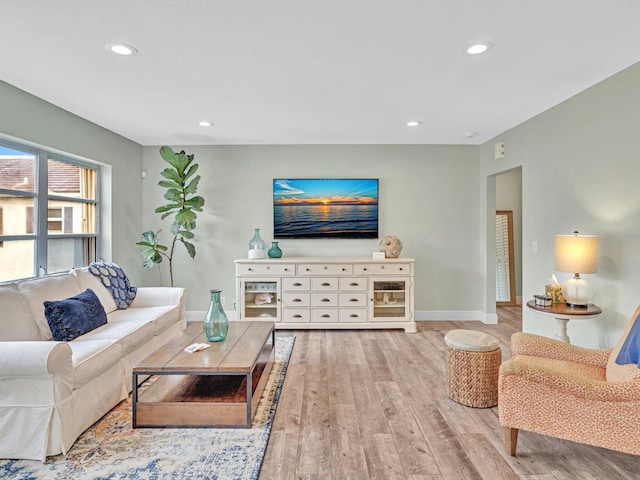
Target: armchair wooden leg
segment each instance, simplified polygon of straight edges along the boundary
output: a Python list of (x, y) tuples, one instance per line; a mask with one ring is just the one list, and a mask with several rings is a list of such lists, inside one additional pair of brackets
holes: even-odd
[(518, 429), (514, 428), (507, 427), (503, 427), (503, 440), (505, 447), (507, 451), (511, 456), (515, 456), (516, 450), (517, 441), (518, 433)]

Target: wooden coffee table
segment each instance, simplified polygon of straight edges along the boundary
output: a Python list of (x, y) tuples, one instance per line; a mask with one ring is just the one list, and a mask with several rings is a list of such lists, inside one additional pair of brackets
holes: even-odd
[[(253, 322), (237, 321), (230, 322), (227, 338), (221, 342), (210, 342), (213, 347), (194, 353), (186, 353), (183, 348), (193, 343), (209, 343), (204, 335), (202, 322), (190, 323), (183, 333), (149, 356), (133, 368), (133, 427), (251, 427), (251, 423), (274, 361), (275, 351), (275, 341), (274, 324), (270, 322)], [(139, 376), (158, 375), (157, 380), (147, 388), (139, 391)]]

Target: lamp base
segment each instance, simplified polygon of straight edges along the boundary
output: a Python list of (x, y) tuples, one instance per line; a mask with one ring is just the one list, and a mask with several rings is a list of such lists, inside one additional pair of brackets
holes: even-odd
[(567, 304), (571, 307), (582, 308), (586, 308), (593, 295), (591, 286), (577, 274), (565, 282), (562, 287), (562, 292)]

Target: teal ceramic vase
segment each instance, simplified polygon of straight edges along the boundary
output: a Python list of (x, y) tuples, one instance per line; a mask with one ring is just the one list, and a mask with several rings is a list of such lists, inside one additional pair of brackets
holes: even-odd
[(283, 253), (278, 244), (278, 241), (273, 241), (271, 247), (268, 251), (268, 257), (271, 258), (281, 258)]
[(226, 338), (228, 330), (228, 320), (221, 303), (221, 290), (217, 289), (211, 289), (211, 300), (210, 305), (204, 320), (204, 333), (208, 341), (213, 342), (217, 342), (222, 341)]

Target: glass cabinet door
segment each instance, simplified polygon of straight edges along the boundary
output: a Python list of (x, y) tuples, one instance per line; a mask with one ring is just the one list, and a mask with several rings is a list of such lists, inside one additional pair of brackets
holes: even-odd
[(397, 320), (406, 318), (407, 314), (407, 303), (408, 297), (407, 280), (398, 280), (390, 279), (378, 280), (372, 279), (372, 296), (373, 300), (372, 311), (372, 320), (391, 319)]
[(243, 307), (242, 318), (257, 318), (270, 319), (275, 322), (279, 317), (278, 307), (279, 305), (279, 280), (275, 279), (260, 279), (258, 280), (246, 280), (242, 281), (241, 286), (243, 298)]

